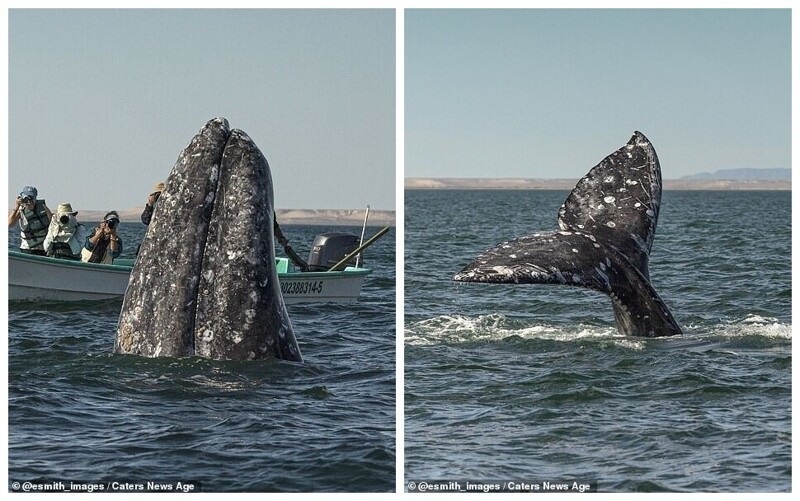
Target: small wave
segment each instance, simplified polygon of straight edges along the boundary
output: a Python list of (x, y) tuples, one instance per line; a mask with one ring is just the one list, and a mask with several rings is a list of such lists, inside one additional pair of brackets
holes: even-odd
[(443, 315), (408, 324), (405, 330), (405, 344), (412, 345), (454, 344), (482, 342), (489, 343), (516, 338), (527, 340), (533, 339), (551, 341), (573, 341), (587, 339), (591, 340), (612, 341), (621, 346), (633, 349), (641, 349), (644, 341), (621, 335), (614, 326), (607, 327), (578, 324), (569, 327), (541, 324), (533, 325), (498, 314), (491, 314), (476, 317)]

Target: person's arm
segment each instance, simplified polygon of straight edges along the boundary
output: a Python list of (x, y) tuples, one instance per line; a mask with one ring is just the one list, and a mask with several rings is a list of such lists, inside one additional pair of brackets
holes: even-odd
[(144, 209), (141, 215), (141, 219), (142, 223), (149, 226), (151, 221), (154, 209), (154, 206), (156, 198), (151, 194), (148, 198)]
[(98, 240), (100, 235), (99, 228), (95, 228), (90, 235), (86, 237), (84, 247), (91, 252), (94, 248)]
[(122, 240), (118, 236), (115, 228), (110, 230), (110, 237), (109, 246), (111, 253), (112, 259), (117, 259), (122, 252)]
[(48, 227), (48, 231), (45, 239), (43, 243), (43, 248), (45, 252), (49, 252), (51, 250), (54, 238), (58, 229), (58, 225), (53, 223), (51, 218), (51, 223)]
[(88, 233), (86, 226), (78, 222), (73, 237), (69, 242), (70, 248), (73, 255), (77, 256), (81, 256), (81, 250), (85, 247), (85, 243), (87, 239)]
[(13, 225), (18, 222), (21, 216), (20, 211), (21, 204), (21, 200), (19, 196), (16, 199), (16, 203), (15, 207), (9, 215), (8, 219), (8, 223), (9, 227)]

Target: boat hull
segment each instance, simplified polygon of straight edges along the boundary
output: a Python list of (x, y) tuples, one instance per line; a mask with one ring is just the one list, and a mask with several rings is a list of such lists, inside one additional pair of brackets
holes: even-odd
[[(9, 251), (9, 301), (88, 301), (120, 298), (124, 296), (133, 264), (131, 260), (118, 260), (119, 264), (112, 265), (94, 264), (37, 256)], [(372, 272), (364, 268), (349, 268), (340, 272), (283, 272), (278, 275), (285, 304), (326, 302), (343, 303), (355, 302), (359, 296), (365, 277)]]

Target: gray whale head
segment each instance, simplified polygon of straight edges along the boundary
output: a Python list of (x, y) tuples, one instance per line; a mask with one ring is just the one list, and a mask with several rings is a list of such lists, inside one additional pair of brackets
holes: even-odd
[(166, 182), (139, 252), (122, 305), (114, 348), (114, 352), (149, 357), (176, 357), (199, 356), (215, 359), (245, 360), (272, 357), (296, 362), (302, 359), (278, 283), (273, 242), (273, 190), (269, 165), (255, 143), (241, 130), (230, 130), (227, 119), (215, 118), (207, 123), (181, 153)]
[(579, 181), (557, 213), (560, 231), (544, 232), (518, 238), (486, 251), (454, 276), (455, 281), (472, 282), (560, 284), (587, 288), (602, 292), (611, 297), (618, 330), (625, 335), (655, 337), (682, 334), (681, 330), (668, 308), (650, 284), (648, 264), (659, 213), (662, 181), (659, 162), (653, 146), (643, 134), (637, 131), (627, 144), (604, 159)]

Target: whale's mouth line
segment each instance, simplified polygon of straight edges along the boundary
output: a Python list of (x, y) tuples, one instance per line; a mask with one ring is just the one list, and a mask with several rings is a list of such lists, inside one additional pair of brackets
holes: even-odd
[(229, 129), (224, 136), (224, 140), (217, 156), (212, 163), (207, 177), (208, 181), (204, 203), (207, 208), (203, 211), (202, 226), (194, 236), (195, 242), (198, 247), (201, 258), (195, 271), (190, 305), (191, 313), (191, 324), (190, 329), (192, 333), (190, 340), (191, 355), (197, 355), (198, 349), (198, 337), (204, 335), (204, 331), (197, 329), (198, 311), (204, 274), (209, 274), (215, 269), (210, 254), (206, 252), (211, 234), (211, 225), (216, 219), (217, 213), (222, 211), (221, 205), (224, 201), (220, 197), (220, 193), (228, 188), (223, 185), (224, 174), (223, 169), (234, 169), (237, 163), (244, 160), (245, 152), (240, 153), (236, 159), (237, 152), (230, 153), (233, 149), (233, 140), (240, 138), (249, 138), (244, 132), (238, 129)]
[(199, 233), (195, 235), (195, 244), (198, 245), (200, 256), (199, 265), (194, 275), (194, 279), (192, 283), (191, 301), (188, 305), (191, 311), (190, 317), (191, 321), (190, 330), (192, 334), (190, 338), (190, 347), (191, 355), (196, 355), (197, 349), (197, 333), (196, 329), (198, 302), (198, 297), (200, 293), (201, 278), (206, 266), (206, 249), (210, 232), (210, 227), (213, 217), (220, 185), (221, 172), (225, 150), (232, 135), (232, 131), (228, 131), (224, 144), (217, 159), (212, 165), (209, 175), (209, 183), (207, 192), (204, 200), (209, 208), (202, 219), (204, 224)]

